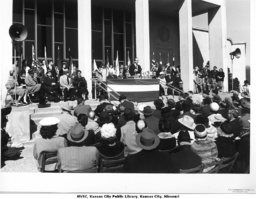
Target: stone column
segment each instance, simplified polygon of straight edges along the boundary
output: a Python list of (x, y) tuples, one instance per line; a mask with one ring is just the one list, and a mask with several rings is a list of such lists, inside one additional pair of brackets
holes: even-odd
[(0, 20), (1, 27), (0, 36), (1, 40), (0, 55), (0, 62), (1, 68), (0, 66), (1, 84), (1, 106), (5, 106), (5, 102), (7, 91), (5, 85), (7, 81), (9, 76), (9, 72), (12, 68), (12, 40), (9, 35), (9, 29), (12, 24), (13, 16), (12, 18), (13, 12), (13, 1), (11, 0), (7, 0), (9, 1), (1, 1), (0, 12), (1, 15)]
[(184, 1), (179, 11), (179, 20), (180, 40), (180, 60), (181, 74), (181, 78), (183, 82), (183, 88), (185, 92), (189, 91), (193, 91), (193, 50), (192, 29), (192, 4), (191, 0), (184, 0)]
[(135, 7), (136, 15), (135, 13), (136, 19), (136, 48), (137, 56), (139, 60), (139, 64), (141, 65), (143, 71), (149, 71), (150, 69), (150, 49), (149, 30), (149, 1), (147, 0), (136, 0), (135, 3)]
[(92, 96), (92, 80), (91, 82), (92, 74), (92, 56), (91, 58), (92, 52), (92, 46), (91, 42), (92, 38), (91, 31), (91, 0), (78, 0), (78, 49), (79, 55), (78, 53), (79, 63), (79, 68), (87, 81), (87, 85), (89, 93), (89, 98), (93, 97)]
[(226, 18), (226, 2), (227, 1), (223, 0), (221, 6), (216, 8), (211, 9), (208, 13), (209, 36), (209, 45), (210, 69), (212, 70), (215, 65), (218, 69), (222, 67), (225, 74), (224, 85), (224, 92), (228, 92), (228, 64), (227, 59), (230, 59), (229, 55), (226, 54), (227, 31)]

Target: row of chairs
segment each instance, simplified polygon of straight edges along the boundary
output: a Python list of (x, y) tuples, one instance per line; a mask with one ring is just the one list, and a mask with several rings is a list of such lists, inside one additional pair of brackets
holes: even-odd
[[(222, 158), (217, 162), (213, 165), (215, 167), (204, 173), (230, 173), (237, 158), (239, 154), (238, 152), (232, 157), (224, 157)], [(202, 164), (197, 167), (189, 169), (180, 169), (180, 173), (203, 173), (204, 168), (205, 168), (204, 164)]]
[[(99, 159), (99, 164), (96, 166), (95, 167), (84, 170), (67, 171), (61, 170), (59, 167), (58, 172), (63, 173), (63, 172), (66, 173), (118, 173), (122, 171), (124, 164), (125, 159), (124, 155), (124, 151), (118, 155), (113, 157), (109, 157), (105, 156), (102, 154), (100, 154)], [(39, 161), (40, 172), (50, 172), (45, 170), (45, 166), (48, 164), (57, 163), (58, 159), (57, 158), (57, 152), (42, 151), (39, 157), (38, 163)], [(53, 171), (51, 172), (55, 172), (57, 171)]]

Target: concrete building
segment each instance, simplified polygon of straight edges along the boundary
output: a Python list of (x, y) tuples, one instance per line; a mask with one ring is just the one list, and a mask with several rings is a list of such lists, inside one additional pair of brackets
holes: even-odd
[[(180, 65), (184, 91), (193, 90), (193, 69), (195, 65), (203, 66), (209, 60), (211, 68), (216, 65), (227, 73), (227, 68), (231, 66), (229, 53), (239, 45), (227, 42), (226, 19), (226, 5), (225, 0), (10, 0), (1, 2), (1, 30), (7, 31), (0, 31), (1, 41), (1, 95), (3, 104), (6, 94), (5, 83), (8, 77), (8, 72), (12, 67), (12, 59), (14, 54), (12, 48), (12, 41), (8, 33), (9, 27), (14, 23), (24, 24), (28, 30), (28, 37), (22, 44), (23, 49), (22, 58), (32, 62), (32, 44), (35, 48), (36, 58), (40, 60), (44, 59), (44, 47), (47, 47), (47, 58), (56, 61), (59, 47), (62, 59), (68, 60), (70, 53), (74, 62), (88, 81), (88, 90), (91, 91), (92, 85), (90, 80), (92, 75), (92, 60), (96, 60), (98, 66), (108, 60), (113, 64), (118, 52), (120, 64), (127, 64), (128, 60), (133, 60), (137, 56), (144, 71), (150, 70), (150, 63), (154, 56), (158, 62), (161, 56), (163, 64), (167, 64), (167, 58), (176, 65)], [(208, 30), (193, 29), (192, 17), (208, 12)], [(244, 59), (234, 60), (234, 72), (242, 75), (238, 77), (243, 79), (245, 75), (241, 74), (243, 70)], [(245, 44), (240, 45), (243, 57), (245, 57)], [(227, 74), (224, 86), (227, 92)]]

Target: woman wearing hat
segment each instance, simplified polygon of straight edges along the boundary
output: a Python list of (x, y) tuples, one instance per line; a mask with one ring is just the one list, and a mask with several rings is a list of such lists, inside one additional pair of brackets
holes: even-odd
[(195, 140), (191, 146), (192, 151), (193, 151), (198, 155), (200, 156), (205, 167), (206, 168), (202, 171), (205, 172), (206, 172), (213, 168), (215, 163), (219, 161), (218, 154), (218, 150), (216, 145), (214, 141), (213, 141), (207, 137), (207, 132), (205, 126), (201, 124), (197, 124), (195, 128), (194, 133)]
[(156, 108), (157, 109), (153, 111), (153, 116), (158, 117), (156, 118), (161, 119), (161, 111), (164, 106), (165, 106), (162, 100), (160, 99), (158, 99), (154, 101), (154, 104)]
[(215, 142), (217, 146), (218, 152), (218, 156), (219, 158), (226, 157), (232, 157), (234, 156), (236, 152), (234, 135), (232, 131), (232, 128), (230, 124), (228, 123), (222, 123), (218, 129), (218, 137), (217, 137)]
[(101, 129), (100, 133), (101, 137), (100, 142), (95, 145), (101, 155), (108, 157), (112, 157), (116, 156), (120, 154), (124, 151), (124, 144), (121, 142), (117, 140), (116, 133), (117, 130), (112, 122), (108, 124), (104, 124)]
[[(39, 160), (40, 154), (42, 151), (57, 152), (59, 148), (66, 147), (67, 145), (66, 139), (62, 137), (58, 137), (56, 134), (58, 128), (57, 124), (61, 121), (57, 118), (53, 117), (49, 117), (42, 119), (39, 123), (40, 127), (41, 125), (40, 132), (41, 138), (36, 139), (33, 150), (33, 155), (36, 160)], [(46, 165), (45, 169), (48, 171), (54, 171), (56, 166), (56, 162), (52, 164)], [(42, 166), (38, 164), (38, 167)]]
[(170, 162), (170, 155), (166, 152), (160, 152), (157, 148), (160, 142), (160, 140), (158, 136), (151, 130), (147, 128), (144, 128), (143, 131), (136, 136), (136, 142), (138, 146), (142, 149), (141, 151), (135, 154), (130, 155), (126, 157), (124, 165), (124, 172), (127, 173), (171, 173), (172, 171), (172, 166)]

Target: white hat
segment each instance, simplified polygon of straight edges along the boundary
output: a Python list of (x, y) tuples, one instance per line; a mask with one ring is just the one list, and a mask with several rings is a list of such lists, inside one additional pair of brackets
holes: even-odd
[(49, 126), (58, 124), (60, 121), (58, 118), (54, 117), (45, 117), (47, 118), (43, 118), (39, 123), (39, 125), (44, 126)]
[(222, 116), (222, 115), (218, 113), (219, 114), (213, 114), (209, 116), (208, 117), (208, 118), (212, 123), (217, 122), (223, 122), (227, 120)]
[(217, 112), (219, 110), (219, 106), (216, 102), (212, 102), (210, 105), (210, 110), (214, 112)]
[(71, 112), (73, 110), (73, 106), (68, 105), (70, 104), (64, 103), (66, 104), (61, 104), (60, 107), (64, 110)]
[(190, 129), (194, 130), (195, 126), (194, 119), (191, 117), (187, 115), (185, 115), (181, 118), (177, 120), (183, 125)]
[(109, 138), (114, 137), (116, 136), (116, 132), (117, 130), (114, 125), (113, 123), (108, 123), (110, 124), (104, 124), (101, 129), (101, 137), (106, 138), (106, 139)]
[(196, 126), (194, 132), (196, 138), (205, 138), (207, 136), (206, 127), (204, 125), (200, 124), (199, 124), (197, 125)]

